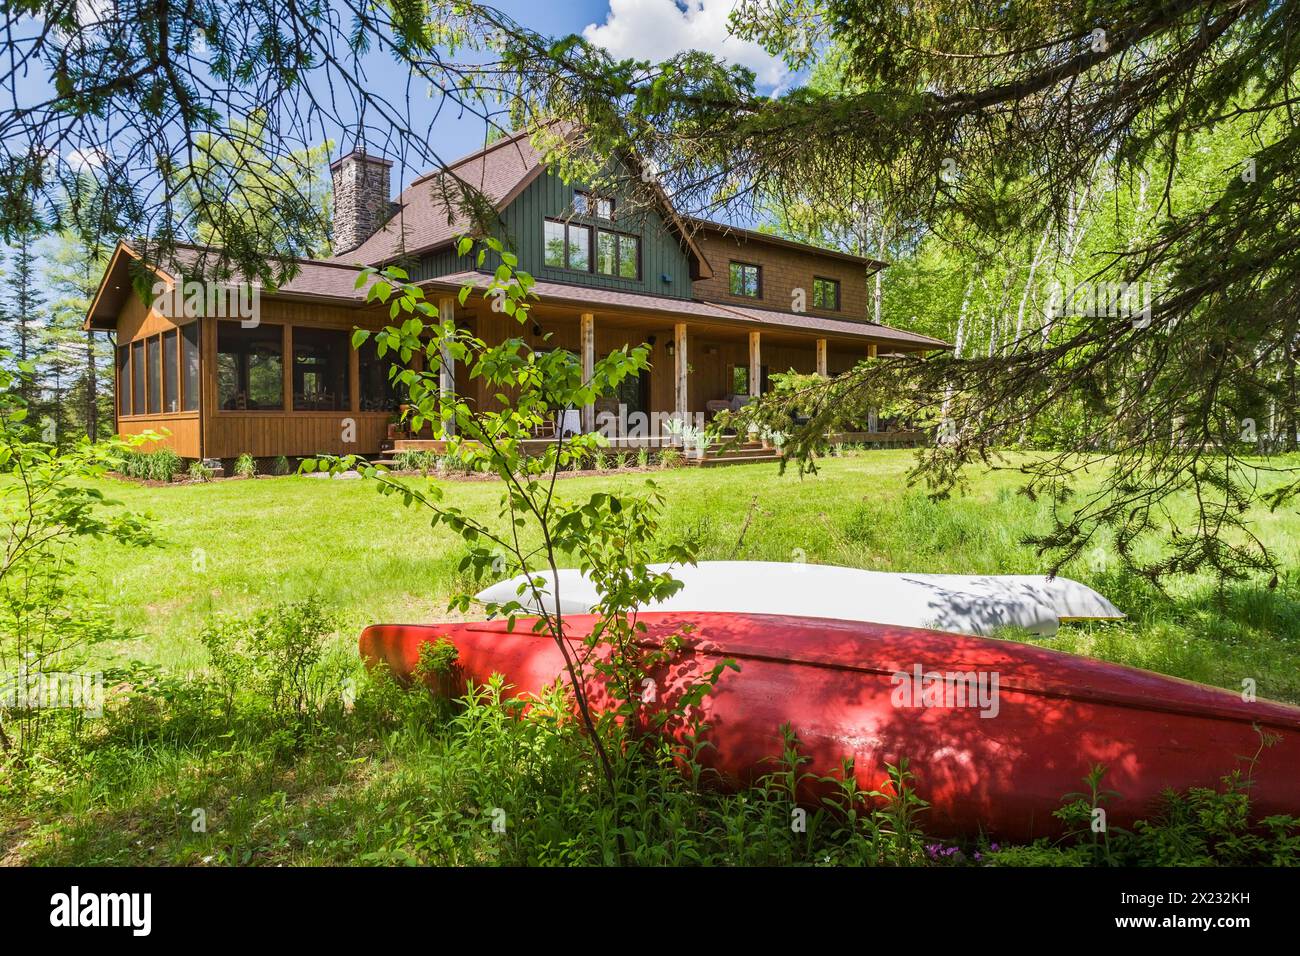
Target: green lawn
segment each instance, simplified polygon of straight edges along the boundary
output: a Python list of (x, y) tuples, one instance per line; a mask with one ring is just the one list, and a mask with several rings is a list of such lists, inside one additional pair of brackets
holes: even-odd
[[(349, 642), (368, 622), (445, 620), (448, 598), (472, 584), (456, 573), (465, 550), (457, 539), (364, 482), (293, 477), (153, 487), (106, 480), (104, 490), (126, 506), (155, 516), (160, 545), (132, 553), (107, 544), (90, 547), (87, 565), (97, 569), (100, 594), (124, 626), (139, 635), (120, 653), (184, 670), (203, 666), (196, 635), (206, 617), (318, 593), (345, 616)], [(1013, 471), (976, 475), (969, 496), (936, 503), (906, 483), (912, 452), (881, 451), (828, 460), (817, 476), (780, 475), (775, 464), (651, 473), (668, 498), (669, 536), (693, 536), (702, 542), (701, 559), (802, 560), (884, 570), (959, 573), (1033, 573), (1046, 566), (1021, 540), (1027, 532), (1047, 527), (1048, 508), (1015, 493), (1020, 479)], [(1168, 598), (1118, 568), (1112, 555), (1094, 553), (1065, 572), (1108, 595), (1131, 619), (1123, 624), (1067, 625), (1048, 645), (1234, 688), (1247, 676), (1256, 679), (1261, 695), (1300, 703), (1300, 515), (1287, 511), (1256, 516), (1257, 530), (1290, 573), (1272, 593), (1257, 582), (1231, 586), (1220, 596), (1210, 580), (1171, 581)], [(500, 486), (487, 481), (444, 481), (449, 503), (489, 515), (497, 509)], [(598, 487), (626, 488), (642, 484), (648, 475), (636, 472), (564, 479), (562, 493), (585, 496)]]
[[(104, 480), (103, 490), (125, 506), (153, 514), (159, 544), (133, 552), (92, 541), (83, 555), (93, 589), (128, 636), (102, 649), (128, 689), (103, 720), (50, 735), (33, 759), (0, 765), (0, 864), (96, 864), (607, 863), (615, 859), (614, 825), (582, 739), (529, 721), (508, 721), (500, 707), (465, 708), (454, 715), (425, 693), (399, 693), (363, 676), (356, 660), (355, 637), (367, 622), (446, 620), (447, 599), (469, 584), (456, 574), (464, 545), (364, 482), (294, 477), (156, 487)], [(1044, 567), (1020, 539), (1049, 520), (1045, 507), (1017, 494), (1014, 471), (973, 476), (971, 495), (937, 504), (906, 483), (912, 453), (886, 451), (832, 459), (816, 477), (782, 476), (769, 464), (653, 473), (669, 503), (668, 535), (698, 538), (703, 559), (807, 560), (881, 569), (966, 573), (1027, 573)], [(1300, 580), (1292, 570), (1274, 592), (1253, 581), (1218, 592), (1211, 580), (1172, 581), (1168, 597), (1124, 572), (1103, 552), (1067, 573), (1098, 588), (1131, 616), (1121, 624), (1070, 625), (1044, 644), (1234, 688), (1250, 676), (1263, 696), (1300, 703)], [(669, 766), (636, 778), (621, 811), (631, 861), (646, 863), (934, 864), (923, 837), (891, 818), (869, 818), (847, 833), (833, 815), (813, 814), (807, 834), (791, 833), (789, 792), (722, 795), (697, 791)], [(244, 613), (316, 594), (341, 617), (335, 648), (359, 687), (352, 710), (336, 703), (319, 717), (273, 710), (254, 693), (227, 704), (202, 677), (206, 663), (199, 635), (213, 614)], [(1205, 847), (1241, 845), (1234, 839), (1180, 833), (1130, 857), (1130, 862), (1241, 862)], [(1257, 530), (1289, 570), (1299, 567), (1300, 517), (1287, 513), (1257, 515)], [(501, 488), (491, 481), (444, 482), (451, 504), (493, 515)], [(1001, 860), (1055, 864), (1097, 861), (1082, 845), (1001, 849)], [(564, 478), (563, 494), (643, 483), (645, 473)], [(967, 860), (993, 860), (988, 844), (966, 845)], [(504, 834), (488, 825), (497, 807), (511, 822)], [(193, 814), (202, 809), (208, 826), (196, 831)]]

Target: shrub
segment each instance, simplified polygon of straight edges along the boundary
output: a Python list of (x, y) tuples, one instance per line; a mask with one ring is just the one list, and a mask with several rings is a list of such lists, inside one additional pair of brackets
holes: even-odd
[(237, 459), (234, 465), (234, 472), (237, 477), (244, 478), (252, 478), (256, 476), (257, 472), (256, 462), (252, 455), (248, 453), (243, 453)]
[(171, 449), (164, 448), (151, 452), (127, 451), (119, 457), (116, 467), (125, 476), (138, 479), (171, 482), (182, 470), (183, 460)]
[(637, 452), (636, 459), (636, 466), (641, 469), (648, 468), (650, 463), (650, 455), (648, 449), (642, 448)]
[(209, 481), (214, 477), (215, 473), (214, 469), (210, 468), (201, 460), (196, 460), (189, 465), (188, 474), (189, 478), (196, 481), (205, 482)]
[(604, 452), (597, 452), (593, 458), (593, 468), (598, 472), (604, 472), (609, 470), (610, 466), (610, 459)]
[(628, 467), (630, 460), (629, 453), (621, 451), (615, 454), (613, 461), (614, 467), (617, 469), (624, 469)]
[(272, 474), (278, 476), (288, 476), (291, 472), (291, 467), (288, 458), (283, 455), (279, 455), (274, 461), (272, 468)]
[(658, 459), (661, 468), (668, 469), (679, 466), (682, 462), (682, 455), (678, 450), (672, 447), (664, 447), (659, 452)]
[(282, 603), (248, 616), (226, 616), (211, 623), (200, 636), (229, 713), (242, 695), (267, 707), (277, 715), (309, 715), (320, 712), (341, 691), (345, 658), (326, 659), (326, 639), (337, 630), (337, 619), (316, 596), (299, 602)]
[(440, 463), (438, 458), (433, 452), (413, 449), (403, 449), (394, 453), (393, 460), (398, 471), (418, 471), (426, 474), (431, 470), (438, 468)]

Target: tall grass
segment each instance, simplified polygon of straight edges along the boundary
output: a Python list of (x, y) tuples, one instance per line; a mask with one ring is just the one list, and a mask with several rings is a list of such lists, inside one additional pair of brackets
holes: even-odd
[(149, 452), (128, 451), (123, 453), (118, 465), (118, 470), (125, 476), (137, 479), (170, 482), (184, 469), (183, 459), (170, 449), (164, 448)]

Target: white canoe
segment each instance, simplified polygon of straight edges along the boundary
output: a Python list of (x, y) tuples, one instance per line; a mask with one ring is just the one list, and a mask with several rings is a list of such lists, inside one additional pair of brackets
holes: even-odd
[[(988, 636), (1011, 625), (1041, 635), (1055, 635), (1061, 620), (1122, 619), (1125, 615), (1099, 593), (1073, 580), (1035, 575), (962, 575), (897, 573), (801, 563), (716, 561), (690, 566), (651, 565), (653, 571), (668, 571), (684, 585), (675, 595), (649, 609), (661, 611), (707, 611), (785, 614), (930, 628), (969, 635)], [(558, 604), (560, 613), (588, 613), (599, 599), (594, 586), (577, 569), (560, 570)], [(523, 575), (490, 586), (476, 595), (481, 602), (502, 604), (516, 599), (530, 612), (541, 610), (530, 589), (519, 593)], [(549, 571), (533, 575), (544, 579), (546, 603), (555, 607), (555, 591)]]

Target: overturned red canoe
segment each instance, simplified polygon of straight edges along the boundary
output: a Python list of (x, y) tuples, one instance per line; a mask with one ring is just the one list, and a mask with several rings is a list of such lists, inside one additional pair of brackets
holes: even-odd
[[(918, 794), (931, 803), (922, 827), (935, 834), (990, 834), (1018, 840), (1060, 833), (1061, 825), (1052, 815), (1065, 794), (1084, 790), (1083, 777), (1097, 764), (1105, 765), (1104, 789), (1119, 792), (1105, 806), (1108, 824), (1124, 826), (1152, 812), (1165, 788), (1216, 787), (1224, 774), (1238, 768), (1249, 772), (1255, 814), (1300, 813), (1300, 709), (1135, 669), (1030, 645), (878, 624), (763, 615), (665, 612), (642, 614), (648, 647), (687, 630), (682, 650), (670, 664), (649, 672), (661, 707), (725, 658), (736, 662), (700, 706), (709, 744), (700, 757), (729, 786), (744, 785), (771, 771), (782, 750), (781, 725), (789, 723), (799, 739), (806, 774), (837, 776), (843, 758), (852, 758), (860, 787), (882, 790), (887, 766), (908, 758)], [(385, 664), (399, 677), (411, 675), (424, 643), (447, 637), (460, 650), (455, 682), (483, 684), (494, 673), (502, 674), (514, 695), (537, 694), (562, 672), (562, 655), (551, 637), (531, 632), (532, 619), (520, 619), (511, 632), (504, 621), (438, 625), (374, 625), (362, 632), (361, 653), (370, 665)], [(591, 615), (565, 618), (574, 643), (594, 625)], [(1261, 735), (1279, 738), (1261, 751)]]

